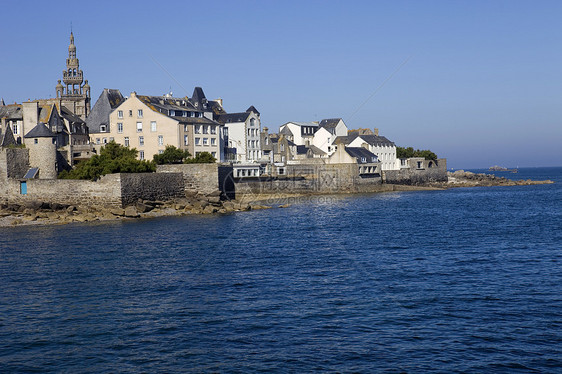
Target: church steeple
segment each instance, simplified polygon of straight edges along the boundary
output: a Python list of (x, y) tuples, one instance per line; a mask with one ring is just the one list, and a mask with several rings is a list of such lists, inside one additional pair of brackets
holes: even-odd
[(66, 60), (66, 70), (63, 71), (62, 85), (59, 79), (56, 89), (57, 98), (62, 99), (67, 106), (71, 106), (75, 109), (68, 108), (84, 119), (89, 114), (90, 106), (90, 85), (83, 85), (84, 81), (84, 77), (83, 72), (80, 68), (76, 52), (76, 47), (73, 33), (71, 29), (70, 38), (70, 43), (68, 47), (68, 57)]
[(68, 57), (66, 61), (66, 69), (63, 73), (63, 82), (67, 88), (64, 91), (63, 96), (67, 96), (82, 95), (82, 84), (84, 80), (82, 70), (79, 69), (79, 61), (76, 55), (76, 47), (74, 43), (74, 37), (71, 31), (70, 38), (70, 43), (68, 49), (69, 53)]

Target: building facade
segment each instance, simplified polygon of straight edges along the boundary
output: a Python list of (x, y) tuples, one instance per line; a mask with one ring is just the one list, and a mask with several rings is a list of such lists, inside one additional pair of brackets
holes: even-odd
[(202, 152), (208, 152), (219, 161), (224, 158), (223, 143), (223, 129), (220, 123), (213, 120), (216, 101), (211, 104), (202, 97), (202, 90), (197, 87), (193, 98), (175, 98), (167, 96), (154, 96), (138, 95), (134, 92), (110, 113), (107, 133), (99, 133), (100, 142), (99, 146), (111, 141), (129, 147), (138, 149), (138, 159), (152, 159), (154, 155), (162, 153), (168, 144), (189, 152), (193, 157)]

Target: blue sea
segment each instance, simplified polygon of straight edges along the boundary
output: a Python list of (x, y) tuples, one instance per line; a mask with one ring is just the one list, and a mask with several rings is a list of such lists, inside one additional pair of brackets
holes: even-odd
[(266, 372), (451, 373), (562, 373), (562, 168), (536, 168), (495, 174), (517, 179), (551, 179), (558, 183), (532, 186), (461, 188), (451, 190), (310, 197), (283, 209), (260, 210), (224, 215), (194, 216), (59, 226), (0, 228), (0, 373), (38, 372), (45, 373), (195, 372), (246, 373)]

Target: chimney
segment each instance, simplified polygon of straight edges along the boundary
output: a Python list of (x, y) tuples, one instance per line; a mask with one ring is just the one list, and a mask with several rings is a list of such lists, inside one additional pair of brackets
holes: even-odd
[(379, 136), (379, 129), (378, 128), (374, 128), (374, 134), (375, 136)]
[(369, 150), (369, 144), (365, 142), (361, 144), (362, 147), (368, 150)]
[(136, 92), (134, 91), (132, 92), (131, 93), (130, 97), (136, 97)]
[(221, 98), (219, 98), (215, 100), (222, 108), (223, 105), (223, 99)]
[(264, 127), (263, 130), (263, 132), (267, 134), (268, 132), (268, 127)]

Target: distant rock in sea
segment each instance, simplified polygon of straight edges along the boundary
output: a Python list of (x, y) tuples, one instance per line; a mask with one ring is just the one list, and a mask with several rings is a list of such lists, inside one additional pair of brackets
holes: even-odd
[(490, 171), (508, 171), (508, 168), (500, 166), (495, 165), (495, 166), (490, 167), (489, 170)]

